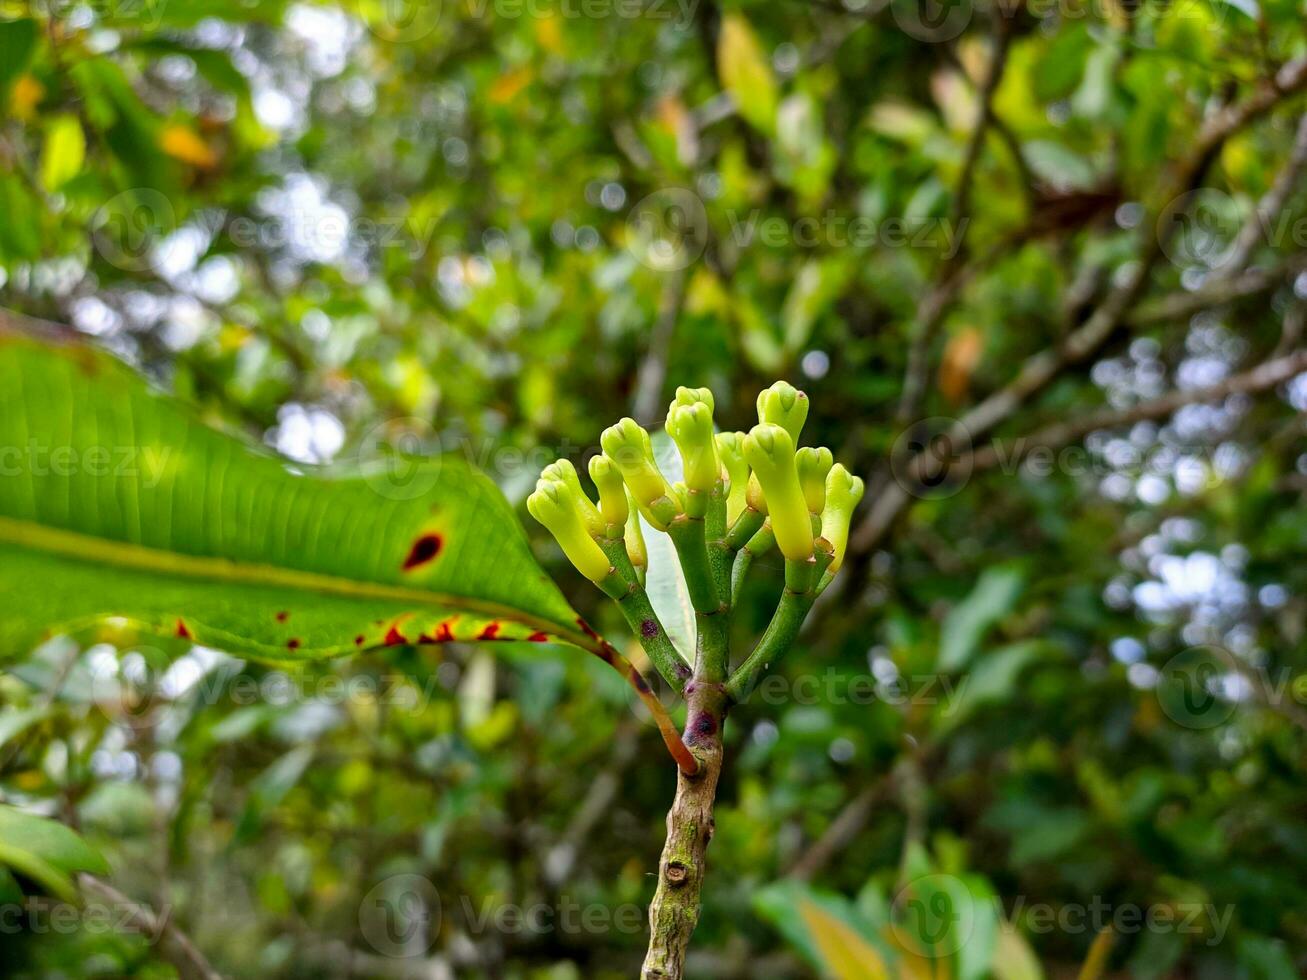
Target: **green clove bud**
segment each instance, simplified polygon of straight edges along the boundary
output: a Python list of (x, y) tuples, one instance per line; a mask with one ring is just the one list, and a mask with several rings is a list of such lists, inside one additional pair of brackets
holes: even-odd
[(602, 448), (621, 474), (641, 513), (656, 530), (666, 531), (669, 523), (682, 509), (676, 493), (659, 470), (654, 460), (649, 434), (631, 418), (624, 418), (618, 423), (606, 429), (601, 436)]
[(584, 576), (597, 584), (603, 581), (611, 571), (610, 563), (587, 528), (578, 496), (566, 481), (541, 477), (534, 492), (527, 499), (528, 512), (551, 532), (570, 561)]
[(711, 390), (705, 387), (701, 388), (691, 388), (683, 386), (679, 386), (669, 409), (679, 406), (685, 406), (699, 404), (705, 404), (710, 413), (715, 410), (715, 401)]
[(825, 507), (822, 513), (822, 536), (831, 543), (834, 556), (828, 568), (828, 573), (832, 574), (838, 570), (844, 559), (853, 511), (864, 495), (864, 484), (861, 478), (851, 475), (842, 464), (834, 464), (826, 479)]
[(588, 465), (589, 473), (598, 490), (599, 496), (599, 509), (606, 524), (606, 534), (610, 537), (619, 537), (629, 515), (628, 495), (621, 476), (611, 459), (601, 454), (592, 457)]
[(757, 401), (758, 416), (760, 424), (770, 423), (778, 425), (785, 429), (790, 436), (793, 445), (797, 446), (800, 434), (808, 414), (809, 402), (806, 394), (784, 381), (778, 381), (759, 394)]
[(634, 568), (641, 572), (648, 568), (648, 556), (638, 510), (628, 490), (626, 494), (629, 514), (624, 531), (624, 541), (628, 555)]
[[(675, 443), (681, 456), (687, 490), (711, 495), (720, 477), (720, 466), (716, 453), (711, 402), (700, 402), (688, 404), (673, 403), (669, 409), (666, 422), (666, 431)], [(690, 390), (681, 388), (678, 393)]]
[(824, 508), (826, 493), (826, 480), (833, 464), (832, 452), (826, 447), (803, 447), (796, 452), (796, 465), (800, 483), (809, 512), (813, 515), (820, 516)]
[(727, 524), (731, 526), (747, 506), (747, 488), (750, 469), (742, 454), (743, 432), (724, 432), (718, 434), (715, 439), (717, 454), (728, 484), (727, 507)]
[(811, 557), (813, 550), (812, 524), (796, 468), (794, 442), (788, 431), (779, 424), (763, 423), (753, 428), (743, 442), (744, 455), (760, 485), (778, 547), (787, 559), (802, 561)]
[(589, 533), (595, 536), (603, 536), (606, 523), (599, 510), (590, 499), (587, 493), (582, 489), (576, 469), (569, 460), (560, 458), (543, 469), (540, 476), (541, 480), (556, 481), (564, 483), (574, 495), (580, 514)]

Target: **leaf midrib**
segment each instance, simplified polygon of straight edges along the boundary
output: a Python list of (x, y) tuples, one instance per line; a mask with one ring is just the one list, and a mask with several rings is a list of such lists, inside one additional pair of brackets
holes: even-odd
[(338, 597), (406, 602), (427, 606), (454, 606), (517, 622), (553, 634), (583, 649), (593, 648), (589, 638), (558, 623), (500, 603), (478, 598), (388, 584), (347, 579), (332, 575), (216, 557), (172, 552), (0, 516), (0, 541), (80, 561), (89, 561), (152, 573), (177, 575), (199, 581), (233, 582), (238, 584), (276, 586)]

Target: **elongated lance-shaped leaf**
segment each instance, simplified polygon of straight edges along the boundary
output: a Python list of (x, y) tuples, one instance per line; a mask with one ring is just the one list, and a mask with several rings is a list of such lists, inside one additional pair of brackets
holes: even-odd
[(584, 648), (616, 667), (637, 689), (682, 765), (694, 766), (662, 707), (629, 663), (580, 619), (535, 561), (515, 515), (492, 481), (452, 455), (425, 459), (396, 458), (337, 471), (300, 467), (203, 425), (180, 404), (152, 390), (127, 366), (76, 341), (48, 342), (23, 334), (0, 315), (0, 665), (56, 632), (76, 634), (105, 623), (218, 647), (236, 655), (265, 660), (324, 658), (391, 645), (486, 640), (560, 641)]

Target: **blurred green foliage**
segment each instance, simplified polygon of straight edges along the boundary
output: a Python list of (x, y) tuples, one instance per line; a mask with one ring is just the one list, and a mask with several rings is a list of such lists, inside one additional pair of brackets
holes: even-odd
[[(1301, 0), (955, 4), (927, 18), (912, 4), (449, 0), (412, 6), (353, 0), (342, 7), (230, 0), (0, 1), (0, 305), (76, 325), (226, 426), (310, 463), (396, 446), (463, 453), (519, 502), (544, 464), (560, 454), (581, 465), (602, 426), (628, 412), (649, 420), (679, 383), (712, 387), (723, 427), (748, 428), (756, 390), (777, 375), (815, 392), (808, 436), (869, 478), (864, 513), (909, 486), (896, 521), (856, 532), (841, 581), (775, 679), (733, 714), (692, 977), (874, 976), (882, 960), (912, 976), (1069, 976), (1105, 952), (1110, 976), (1283, 979), (1307, 967), (1305, 763), (1307, 588), (1303, 378), (1126, 416), (1170, 392), (1192, 392), (1301, 349), (1307, 236), (1295, 156), (1306, 40)], [(155, 670), (147, 650), (51, 641), (0, 680), (0, 794), (74, 826), (105, 855), (119, 890), (168, 913), (221, 972), (238, 976), (620, 977), (635, 974), (674, 770), (621, 680), (587, 658), (546, 656), (536, 647), (401, 649), (346, 663), (274, 671), (199, 649)], [(1142, 269), (1144, 276), (1099, 342), (1026, 391), (975, 445), (997, 457), (924, 490), (902, 466), (902, 449), (1010, 384), (1029, 358), (1060, 349)], [(168, 944), (116, 928), (51, 929), (36, 913), (0, 930), (0, 964), (13, 976), (172, 976), (178, 959)], [(574, 605), (616, 638), (620, 625), (533, 525), (533, 541)], [(780, 564), (763, 562), (738, 618), (756, 636), (780, 588)], [(1119, 411), (1021, 464), (1021, 436)], [(958, 948), (918, 948), (933, 925), (912, 904), (971, 930)], [(440, 896), (413, 906), (392, 900), (400, 874), (427, 879)], [(1141, 928), (1116, 912), (1174, 910), (1173, 924)], [(1237, 239), (1260, 201), (1274, 205), (1243, 255)], [(504, 909), (548, 910), (549, 928), (504, 921)], [(397, 934), (376, 915), (397, 908), (423, 928)], [(1260, 99), (1260, 109), (1208, 140), (1213, 125)], [(604, 924), (561, 927), (575, 908), (603, 913)], [(98, 695), (105, 672), (123, 682), (120, 698)], [(1096, 945), (1093, 908), (1114, 926)]]

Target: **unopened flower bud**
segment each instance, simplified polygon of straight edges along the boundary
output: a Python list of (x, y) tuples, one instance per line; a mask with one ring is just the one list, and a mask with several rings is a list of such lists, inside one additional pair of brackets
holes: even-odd
[(672, 404), (666, 420), (666, 430), (678, 448), (682, 460), (686, 486), (689, 490), (707, 494), (713, 491), (720, 476), (720, 467), (717, 457), (714, 437), (712, 409), (710, 403), (697, 402), (690, 404)]
[(598, 490), (599, 496), (599, 508), (608, 529), (621, 528), (626, 524), (629, 512), (628, 498), (625, 485), (620, 474), (610, 458), (604, 455), (593, 456), (588, 465), (589, 473)]
[(626, 492), (629, 513), (624, 532), (624, 541), (627, 552), (634, 568), (639, 569), (646, 569), (648, 564), (647, 550), (640, 522), (639, 512), (628, 490)]
[(742, 447), (744, 432), (724, 432), (717, 435), (715, 439), (718, 457), (726, 475), (726, 479), (729, 485), (727, 499), (727, 519), (728, 525), (733, 523), (745, 508), (747, 501), (747, 487), (749, 475), (749, 467), (743, 456)]
[(655, 464), (649, 434), (629, 417), (605, 430), (601, 437), (603, 450), (620, 472), (640, 511), (655, 529), (665, 531), (670, 522), (680, 511), (680, 504), (675, 492)]
[(582, 488), (576, 469), (569, 460), (560, 458), (542, 469), (540, 480), (556, 481), (564, 483), (575, 497), (580, 514), (589, 533), (600, 537), (604, 532), (605, 522), (600, 512)]
[(842, 464), (834, 464), (826, 478), (826, 498), (822, 518), (822, 536), (832, 543), (834, 557), (827, 571), (833, 573), (838, 570), (844, 559), (853, 511), (864, 495), (864, 484), (861, 478), (851, 475)]
[(794, 442), (787, 430), (778, 424), (763, 423), (753, 428), (743, 442), (744, 455), (760, 485), (778, 547), (788, 560), (805, 560), (812, 556), (813, 540), (811, 521), (796, 469)]
[(793, 444), (797, 446), (800, 434), (808, 414), (809, 402), (806, 394), (784, 381), (778, 381), (759, 394), (757, 401), (758, 416), (760, 424), (769, 423), (779, 425), (787, 431)]
[(715, 410), (715, 401), (711, 390), (705, 387), (701, 388), (691, 388), (683, 386), (679, 386), (676, 391), (675, 397), (668, 409), (678, 406), (705, 404), (710, 413)]
[(527, 499), (528, 512), (551, 532), (572, 564), (587, 578), (596, 584), (606, 578), (610, 571), (610, 563), (587, 529), (576, 494), (565, 481), (541, 477), (535, 491)]
[(824, 447), (803, 447), (796, 452), (796, 465), (800, 483), (809, 512), (814, 515), (820, 515), (824, 508), (826, 491), (825, 486), (827, 476), (833, 465), (833, 457), (831, 451)]

